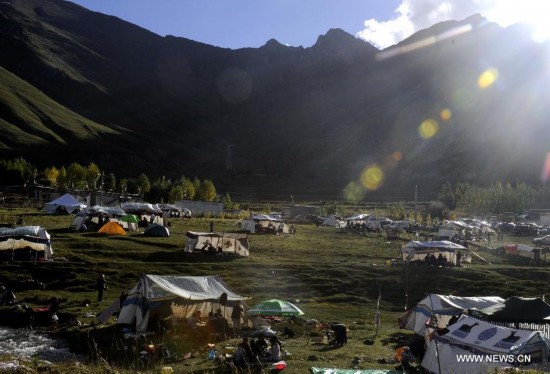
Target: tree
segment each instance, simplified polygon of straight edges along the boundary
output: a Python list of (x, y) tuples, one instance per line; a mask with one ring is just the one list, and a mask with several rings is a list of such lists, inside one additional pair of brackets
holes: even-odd
[(109, 173), (106, 179), (106, 188), (108, 191), (112, 191), (116, 190), (116, 178), (114, 174), (115, 173)]
[(176, 186), (172, 186), (168, 194), (168, 201), (169, 203), (173, 203), (177, 200), (182, 200), (184, 196), (184, 192), (182, 186), (180, 185), (174, 185)]
[(127, 192), (128, 188), (128, 180), (125, 178), (121, 178), (119, 182), (119, 188), (121, 192), (123, 194)]
[(450, 182), (445, 182), (442, 187), (439, 193), (438, 200), (442, 201), (450, 210), (454, 209), (456, 205), (455, 202), (455, 195), (453, 192), (452, 187)]
[(57, 186), (62, 189), (67, 189), (68, 187), (68, 182), (67, 171), (63, 165), (59, 171), (59, 173), (57, 179)]
[(193, 200), (196, 194), (196, 189), (195, 191), (194, 185), (192, 181), (186, 178), (185, 178), (182, 183), (182, 187), (184, 194), (184, 199)]
[(201, 198), (200, 194), (201, 184), (198, 178), (195, 175), (195, 177), (192, 183), (193, 183), (193, 187), (195, 192), (194, 199), (198, 200), (202, 199)]
[(229, 193), (226, 193), (222, 199), (223, 204), (223, 208), (229, 210), (239, 209), (239, 204), (235, 203), (232, 202), (231, 198)]
[(149, 192), (151, 188), (151, 185), (148, 178), (145, 174), (140, 174), (137, 179), (137, 183), (138, 193), (140, 193), (143, 195)]
[(215, 199), (216, 195), (216, 190), (214, 185), (212, 181), (208, 179), (206, 179), (200, 184), (199, 195), (200, 199), (206, 201), (212, 201)]
[(51, 186), (55, 186), (59, 185), (57, 180), (60, 173), (60, 171), (54, 166), (50, 167), (52, 168), (46, 168), (43, 173), (44, 176)]
[(85, 175), (85, 179), (89, 189), (96, 190), (97, 188), (97, 183), (101, 175), (101, 172), (99, 168), (96, 164), (92, 162), (87, 166)]
[(68, 167), (67, 172), (67, 184), (69, 188), (74, 189), (83, 189), (87, 187), (86, 178), (87, 173), (85, 168), (81, 165), (75, 162)]

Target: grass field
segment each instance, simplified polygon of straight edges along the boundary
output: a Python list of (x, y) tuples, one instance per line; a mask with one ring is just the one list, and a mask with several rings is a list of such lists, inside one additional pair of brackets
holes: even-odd
[[(121, 292), (134, 286), (141, 274), (220, 275), (233, 291), (251, 298), (248, 304), (275, 297), (295, 302), (305, 313), (305, 318), (327, 322), (338, 321), (349, 326), (348, 343), (339, 349), (330, 349), (314, 342), (321, 333), (300, 330), (296, 337), (283, 340), (283, 348), (290, 353), (286, 373), (305, 373), (312, 367), (391, 369), (395, 365), (392, 361), (395, 349), (413, 335), (398, 328), (396, 318), (428, 293), (453, 294), (459, 296), (496, 295), (506, 298), (512, 296), (537, 297), (549, 292), (550, 274), (547, 264), (531, 264), (525, 259), (507, 257), (494, 251), (482, 251), (478, 253), (492, 265), (473, 257), (473, 263), (460, 268), (414, 267), (406, 269), (401, 266), (387, 267), (384, 261), (400, 257), (400, 247), (412, 237), (404, 235), (399, 240), (388, 240), (386, 236), (353, 234), (326, 227), (317, 228), (310, 224), (295, 224), (297, 235), (249, 235), (250, 254), (248, 258), (220, 259), (216, 256), (190, 256), (183, 253), (186, 230), (208, 231), (210, 219), (173, 219), (169, 238), (148, 238), (139, 233), (130, 233), (124, 237), (109, 237), (94, 233), (79, 233), (69, 230), (72, 216), (50, 216), (18, 210), (0, 210), (0, 222), (13, 223), (21, 213), (27, 225), (41, 225), (51, 233), (55, 258), (65, 257), (68, 261), (3, 263), (0, 272), (0, 283), (31, 277), (44, 283), (46, 290), (30, 290), (17, 293), (18, 299), (30, 305), (45, 305), (53, 295), (61, 299), (61, 312), (70, 314), (83, 323), (81, 327), (67, 327), (69, 333), (97, 334), (102, 330), (111, 335), (112, 326), (89, 327), (94, 318), (84, 318), (85, 313), (97, 313), (109, 305)], [(215, 365), (206, 360), (206, 353), (194, 358), (170, 364), (176, 372), (215, 372)], [(106, 275), (109, 287), (101, 303), (96, 303), (95, 280), (99, 272)], [(228, 231), (236, 229), (235, 220), (214, 219), (214, 231)], [(97, 362), (86, 367), (89, 372), (110, 372), (115, 363)], [(380, 294), (381, 325), (377, 335), (373, 319)], [(530, 238), (506, 237), (504, 242), (529, 242)], [(59, 372), (75, 372), (74, 364), (58, 367)], [(136, 372), (136, 367), (129, 367), (127, 372)], [(124, 369), (117, 366), (118, 373)]]

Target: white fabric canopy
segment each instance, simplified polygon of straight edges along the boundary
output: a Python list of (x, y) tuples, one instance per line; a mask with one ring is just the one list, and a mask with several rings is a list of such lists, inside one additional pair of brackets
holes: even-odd
[(130, 292), (130, 294), (138, 292), (143, 294), (147, 299), (152, 300), (160, 298), (171, 297), (176, 295), (189, 300), (217, 300), (225, 292), (228, 300), (246, 300), (246, 298), (235, 293), (228, 288), (219, 276), (173, 276), (145, 275), (135, 287)]
[(471, 297), (463, 297), (448, 295), (428, 294), (425, 298), (420, 301), (416, 306), (399, 318), (400, 326), (405, 329), (413, 331), (419, 335), (424, 335), (426, 330), (426, 325), (429, 320), (434, 327), (441, 328), (445, 328), (453, 315), (458, 315), (464, 311), (470, 309), (475, 309), (480, 310), (504, 302), (503, 298), (495, 296)]

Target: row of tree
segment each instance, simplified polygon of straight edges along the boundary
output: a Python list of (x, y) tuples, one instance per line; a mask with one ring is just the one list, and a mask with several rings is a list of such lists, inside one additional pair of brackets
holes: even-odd
[(216, 199), (217, 195), (214, 183), (208, 179), (201, 181), (196, 177), (192, 180), (183, 176), (176, 180), (171, 180), (164, 177), (158, 178), (152, 182), (146, 174), (141, 174), (135, 178), (117, 178), (114, 173), (105, 173), (93, 162), (86, 166), (74, 162), (67, 167), (63, 166), (59, 168), (55, 166), (48, 167), (41, 172), (23, 158), (9, 160), (0, 160), (0, 174), (5, 184), (19, 184), (42, 183), (63, 190), (83, 190), (116, 192), (123, 194), (139, 194), (147, 201), (162, 202), (173, 202), (181, 199), (212, 201)]
[(496, 182), (486, 187), (482, 187), (466, 183), (457, 183), (453, 186), (450, 182), (446, 182), (442, 187), (438, 196), (438, 200), (442, 202), (449, 211), (456, 210), (468, 215), (485, 215), (489, 214), (496, 215), (507, 212), (522, 213), (534, 207), (543, 208), (550, 208), (550, 189), (544, 185), (536, 189), (522, 182), (518, 182), (514, 185), (507, 183)]
[[(22, 158), (10, 160), (0, 160), (0, 180), (6, 185), (14, 185), (41, 182), (65, 190), (99, 190), (142, 195), (146, 201), (163, 202), (172, 202), (183, 199), (211, 201), (217, 199), (216, 189), (213, 182), (207, 178), (201, 182), (196, 176), (193, 180), (183, 176), (175, 180), (162, 177), (152, 181), (143, 173), (135, 178), (118, 178), (112, 173), (105, 173), (94, 162), (86, 166), (75, 163), (59, 168), (52, 166), (41, 171)], [(533, 207), (543, 207), (550, 208), (550, 189), (543, 185), (537, 189), (520, 182), (515, 184), (496, 182), (486, 187), (460, 182), (453, 184), (447, 181), (441, 188), (437, 201), (432, 203), (428, 213), (433, 217), (448, 219), (451, 212), (458, 211), (466, 215), (494, 215), (506, 212), (521, 213)], [(403, 218), (407, 217), (404, 207), (395, 204), (391, 206), (393, 216)], [(221, 199), (226, 209), (237, 209), (239, 205), (232, 202), (230, 196), (226, 195)], [(336, 203), (333, 210), (337, 210)]]

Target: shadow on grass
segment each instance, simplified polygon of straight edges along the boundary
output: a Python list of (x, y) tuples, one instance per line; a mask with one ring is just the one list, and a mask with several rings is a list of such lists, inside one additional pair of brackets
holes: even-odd
[(223, 262), (227, 262), (237, 260), (243, 257), (228, 255), (221, 256), (204, 254), (193, 254), (187, 253), (182, 250), (176, 251), (160, 251), (154, 252), (148, 255), (145, 259), (145, 261), (156, 262)]
[(48, 232), (51, 234), (56, 234), (69, 233), (73, 233), (77, 231), (75, 231), (69, 227), (65, 228), (60, 228), (48, 229)]

